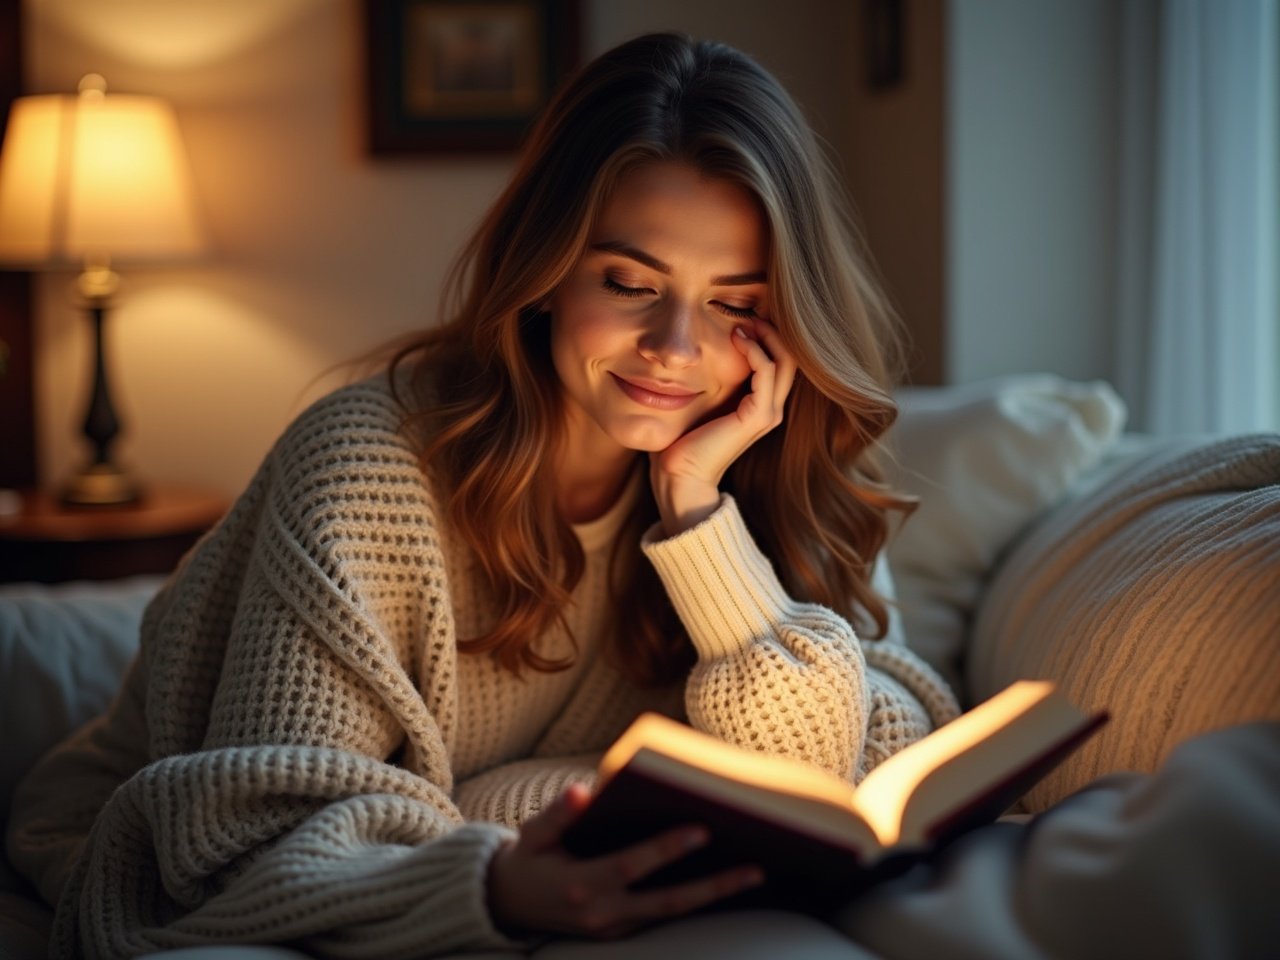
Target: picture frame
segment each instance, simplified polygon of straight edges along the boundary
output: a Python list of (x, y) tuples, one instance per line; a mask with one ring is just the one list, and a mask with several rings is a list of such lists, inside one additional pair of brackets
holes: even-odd
[(363, 0), (366, 37), (368, 149), (373, 156), (508, 152), (514, 149), (560, 82), (577, 66), (579, 58), (579, 0)]

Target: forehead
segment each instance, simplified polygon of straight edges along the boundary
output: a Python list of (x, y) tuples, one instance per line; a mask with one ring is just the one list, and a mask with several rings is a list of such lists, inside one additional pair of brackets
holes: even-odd
[(764, 269), (769, 235), (761, 207), (754, 195), (744, 187), (726, 180), (709, 178), (685, 164), (659, 163), (639, 167), (622, 175), (602, 208), (593, 231), (592, 241), (623, 241), (665, 260), (686, 256), (733, 261), (744, 270)]

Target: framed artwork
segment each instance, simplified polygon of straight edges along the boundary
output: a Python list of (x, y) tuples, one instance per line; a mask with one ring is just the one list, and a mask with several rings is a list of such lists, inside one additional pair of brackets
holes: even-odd
[(513, 150), (559, 82), (578, 64), (578, 0), (364, 0), (368, 99), (368, 146), (373, 155), (496, 152)]

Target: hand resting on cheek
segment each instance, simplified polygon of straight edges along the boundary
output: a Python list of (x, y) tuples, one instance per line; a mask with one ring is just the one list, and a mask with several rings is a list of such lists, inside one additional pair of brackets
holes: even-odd
[(795, 381), (796, 364), (775, 327), (764, 319), (755, 319), (750, 330), (745, 326), (737, 327), (731, 340), (745, 357), (752, 371), (740, 400), (730, 411), (694, 427), (665, 449), (650, 455), (650, 479), (667, 536), (672, 536), (706, 519), (719, 503), (719, 484), (726, 470), (755, 442), (782, 423), (785, 403)]

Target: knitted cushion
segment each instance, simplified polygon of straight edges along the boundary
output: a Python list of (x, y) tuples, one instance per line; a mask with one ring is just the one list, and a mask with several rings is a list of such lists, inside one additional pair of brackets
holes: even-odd
[(1176, 744), (1198, 733), (1252, 720), (1280, 718), (1280, 435), (1253, 435), (1210, 442), (1176, 441), (1121, 464), (1113, 475), (1053, 512), (1010, 552), (980, 604), (966, 667), (971, 692), (980, 701), (1018, 678), (1045, 678), (1057, 681), (1070, 699), (1085, 709), (1109, 709), (1112, 722), (1028, 795), (1022, 807), (1040, 812), (1099, 775), (1121, 770), (1153, 771)]

